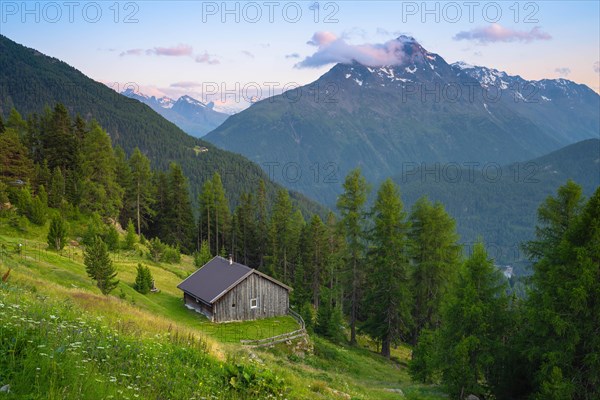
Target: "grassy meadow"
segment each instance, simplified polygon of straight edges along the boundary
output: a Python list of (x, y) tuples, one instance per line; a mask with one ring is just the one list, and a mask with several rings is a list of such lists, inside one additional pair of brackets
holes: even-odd
[[(118, 272), (119, 286), (108, 296), (102, 295), (85, 273), (82, 248), (71, 242), (61, 253), (47, 250), (46, 237), (48, 226), (36, 226), (23, 220), (16, 226), (5, 218), (0, 218), (0, 276), (11, 270), (6, 282), (0, 285), (0, 386), (9, 385), (11, 392), (0, 394), (0, 398), (15, 399), (248, 399), (282, 398), (291, 399), (443, 399), (440, 388), (411, 383), (406, 367), (411, 350), (403, 345), (394, 349), (391, 362), (378, 355), (374, 344), (364, 336), (356, 347), (333, 343), (313, 335), (306, 341), (279, 344), (271, 348), (251, 349), (241, 346), (240, 340), (265, 338), (298, 329), (298, 324), (290, 316), (248, 322), (213, 324), (204, 317), (185, 308), (177, 284), (196, 269), (190, 256), (183, 256), (179, 264), (154, 263), (145, 256), (145, 247), (137, 243), (135, 251), (119, 251), (110, 254)], [(159, 292), (142, 295), (133, 289), (138, 262), (150, 268)], [(82, 235), (86, 221), (82, 220), (70, 223), (69, 241)]]

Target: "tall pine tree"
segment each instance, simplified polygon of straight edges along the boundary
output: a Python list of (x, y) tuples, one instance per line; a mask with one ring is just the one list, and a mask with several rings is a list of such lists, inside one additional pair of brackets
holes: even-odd
[(110, 139), (106, 132), (99, 126), (97, 122), (92, 121), (90, 125), (90, 130), (84, 139), (82, 151), (82, 174), (84, 181), (82, 193), (81, 206), (84, 210), (92, 212), (99, 212), (102, 216), (114, 218), (118, 216), (122, 201), (123, 190), (117, 182), (115, 160)]
[(94, 280), (97, 286), (104, 295), (108, 295), (118, 284), (120, 282), (116, 279), (117, 273), (110, 258), (107, 245), (97, 236), (90, 245), (86, 246), (84, 254), (84, 262), (88, 276)]
[(408, 225), (398, 189), (389, 178), (380, 187), (372, 212), (374, 225), (370, 236), (371, 244), (368, 257), (371, 268), (367, 274), (366, 282), (367, 292), (365, 298), (365, 303), (367, 318), (361, 328), (371, 336), (381, 341), (381, 354), (390, 359), (390, 348), (392, 344), (407, 336), (411, 323), (411, 298), (409, 274), (409, 262)]
[(345, 283), (346, 289), (350, 296), (349, 301), (350, 327), (351, 331), (350, 344), (356, 344), (356, 329), (361, 298), (361, 290), (364, 280), (364, 271), (365, 243), (365, 231), (366, 217), (365, 204), (367, 199), (368, 187), (366, 182), (359, 169), (355, 169), (348, 174), (343, 185), (344, 191), (338, 198), (337, 207), (341, 215), (340, 225), (346, 240), (345, 264), (346, 262)]
[(411, 257), (413, 262), (412, 281), (412, 290), (414, 294), (414, 306), (413, 310), (414, 330), (412, 337), (415, 344), (421, 330), (427, 328), (435, 328), (439, 326), (440, 318), (439, 314), (442, 299), (456, 276), (460, 261), (460, 248), (458, 244), (458, 236), (455, 230), (455, 222), (445, 211), (441, 203), (433, 204), (424, 196), (414, 204), (410, 216), (411, 228), (409, 236), (412, 244)]
[(128, 188), (127, 193), (128, 193), (129, 203), (133, 208), (132, 213), (134, 214), (134, 218), (138, 235), (140, 235), (143, 229), (147, 229), (152, 218), (155, 214), (154, 205), (155, 201), (152, 180), (152, 173), (149, 160), (136, 146), (129, 160), (129, 164), (131, 171), (131, 184)]

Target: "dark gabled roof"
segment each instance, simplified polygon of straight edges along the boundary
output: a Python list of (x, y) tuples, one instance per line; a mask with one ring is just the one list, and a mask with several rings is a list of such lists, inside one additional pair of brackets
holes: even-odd
[(242, 264), (234, 262), (230, 265), (230, 261), (224, 258), (217, 256), (191, 275), (177, 286), (181, 290), (209, 304), (213, 303), (235, 286), (254, 272), (291, 291), (289, 287), (266, 275), (252, 269)]

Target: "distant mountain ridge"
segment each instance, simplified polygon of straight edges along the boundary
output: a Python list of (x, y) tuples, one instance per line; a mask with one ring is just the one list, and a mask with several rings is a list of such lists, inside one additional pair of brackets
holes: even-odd
[(556, 194), (556, 190), (570, 179), (581, 185), (586, 196), (590, 196), (600, 184), (600, 139), (588, 139), (565, 147), (544, 156), (529, 160), (504, 166), (488, 165), (484, 171), (466, 166), (431, 164), (415, 166), (394, 177), (394, 181), (399, 185), (403, 200), (408, 207), (420, 197), (426, 195), (430, 200), (442, 202), (450, 214), (456, 219), (461, 241), (469, 247), (481, 236), (488, 247), (491, 256), (500, 264), (513, 266), (518, 275), (529, 272), (524, 268), (529, 264), (520, 247), (522, 242), (534, 239), (534, 228), (537, 222), (537, 209), (547, 196)]
[[(114, 145), (120, 145), (129, 155), (136, 146), (149, 158), (154, 168), (166, 170), (171, 162), (179, 163), (189, 181), (192, 200), (196, 202), (203, 183), (216, 172), (220, 173), (230, 204), (235, 207), (242, 192), (250, 192), (257, 189), (259, 180), (265, 180), (269, 201), (274, 200), (276, 192), (282, 187), (271, 181), (261, 168), (244, 157), (218, 148), (207, 142), (189, 135), (154, 111), (148, 106), (119, 94), (102, 83), (96, 82), (62, 61), (16, 43), (0, 34), (0, 113), (6, 117), (13, 107), (25, 116), (31, 113), (43, 113), (45, 107), (51, 107), (60, 102), (73, 114), (77, 113), (87, 120), (95, 118), (109, 134)], [(294, 204), (306, 215), (313, 213), (325, 214), (327, 210), (319, 204), (294, 191), (289, 193)]]
[(341, 190), (341, 181), (348, 171), (359, 165), (368, 180), (375, 184), (387, 177), (401, 172), (403, 164), (415, 162), (495, 162), (501, 165), (536, 157), (577, 141), (597, 136), (600, 126), (600, 97), (588, 87), (563, 80), (544, 80), (537, 83), (538, 103), (525, 103), (531, 96), (530, 87), (516, 77), (510, 79), (520, 84), (511, 89), (509, 81), (498, 100), (494, 96), (495, 88), (484, 80), (484, 69), (467, 69), (448, 64), (440, 55), (426, 51), (414, 38), (400, 36), (404, 62), (394, 66), (372, 67), (357, 63), (336, 65), (315, 82), (260, 102), (233, 116), (204, 138), (220, 147), (246, 156), (268, 170), (291, 165), (303, 172), (299, 180), (282, 173), (274, 173), (275, 180), (332, 206)]
[(166, 96), (158, 98), (154, 96), (149, 96), (142, 93), (131, 88), (129, 88), (120, 93), (125, 96), (138, 100), (148, 105), (155, 111), (190, 135), (196, 137), (201, 137), (214, 129), (223, 123), (230, 115), (214, 110), (214, 102), (206, 104), (187, 95), (181, 96), (178, 101)]
[[(526, 80), (517, 75), (513, 76), (495, 69), (458, 62), (451, 65), (458, 75), (464, 74), (477, 80), (488, 93), (490, 98), (498, 98), (498, 100), (489, 103), (501, 102), (512, 109), (515, 113), (529, 119), (539, 126), (552, 138), (564, 144), (571, 143), (589, 138), (590, 133), (599, 134), (598, 118), (580, 118), (583, 116), (598, 115), (598, 94), (587, 86), (562, 78), (556, 79)], [(564, 110), (577, 110), (571, 114)], [(494, 104), (489, 104), (492, 109)]]

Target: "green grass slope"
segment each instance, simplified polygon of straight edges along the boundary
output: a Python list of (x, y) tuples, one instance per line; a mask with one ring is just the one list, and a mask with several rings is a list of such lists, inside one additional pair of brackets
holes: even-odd
[[(289, 316), (241, 323), (214, 324), (198, 314), (185, 308), (176, 285), (186, 276), (195, 270), (191, 258), (184, 255), (180, 264), (153, 263), (144, 256), (144, 246), (138, 245), (137, 251), (111, 253), (118, 272), (119, 285), (111, 296), (103, 296), (85, 274), (81, 248), (69, 245), (60, 253), (47, 250), (45, 242), (48, 227), (30, 225), (23, 220), (18, 224), (10, 223), (7, 218), (0, 217), (0, 276), (12, 269), (6, 283), (0, 283), (0, 386), (10, 385), (10, 393), (3, 395), (7, 399), (107, 399), (111, 398), (148, 399), (244, 399), (248, 398), (327, 399), (443, 399), (439, 388), (413, 384), (408, 377), (406, 365), (411, 350), (403, 345), (393, 351), (393, 359), (389, 361), (376, 354), (372, 344), (364, 337), (358, 347), (334, 344), (317, 337), (289, 344), (284, 342), (272, 348), (252, 349), (242, 347), (239, 340), (265, 338), (298, 329), (297, 323)], [(141, 262), (149, 266), (160, 292), (142, 296), (133, 289), (136, 265)], [(84, 231), (87, 220), (70, 221), (70, 240)]]

